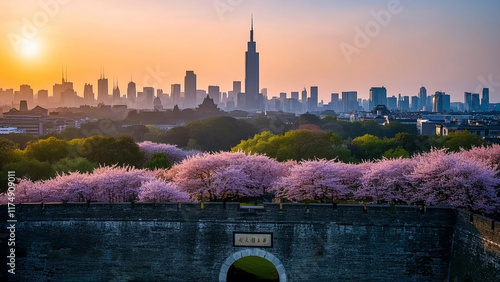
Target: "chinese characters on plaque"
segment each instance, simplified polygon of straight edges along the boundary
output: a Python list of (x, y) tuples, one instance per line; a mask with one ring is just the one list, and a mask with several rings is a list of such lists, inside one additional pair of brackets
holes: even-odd
[(238, 247), (258, 247), (273, 248), (273, 233), (262, 233), (240, 232), (233, 232), (233, 246)]

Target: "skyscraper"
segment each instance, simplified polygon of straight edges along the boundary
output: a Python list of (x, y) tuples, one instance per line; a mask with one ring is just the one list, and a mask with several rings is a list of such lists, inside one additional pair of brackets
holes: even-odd
[(113, 91), (113, 101), (115, 101), (115, 102), (121, 98), (121, 94), (118, 84), (118, 83), (117, 81), (115, 86), (114, 84)]
[(318, 87), (316, 86), (311, 86), (310, 90), (311, 92), (310, 97), (308, 101), (308, 111), (316, 111), (318, 107)]
[(149, 109), (152, 108), (153, 108), (154, 92), (154, 88), (152, 87), (143, 87), (144, 99), (145, 107)]
[(128, 84), (127, 91), (127, 98), (130, 102), (130, 103), (134, 104), (136, 103), (137, 95), (136, 84), (132, 81), (131, 80)]
[(342, 92), (342, 112), (347, 113), (351, 112), (358, 109), (357, 92), (358, 91), (350, 91), (346, 92)]
[(482, 111), (488, 112), (489, 110), (489, 88), (483, 88), (482, 91), (481, 105)]
[(37, 104), (43, 107), (47, 105), (48, 103), (48, 90), (39, 90), (37, 94)]
[(471, 102), (470, 111), (479, 111), (480, 109), (480, 97), (479, 93), (472, 93), (471, 98)]
[(432, 111), (436, 113), (441, 113), (445, 112), (445, 96), (446, 94), (444, 92), (436, 91), (433, 97), (433, 109)]
[(254, 40), (253, 17), (252, 15), (250, 35), (250, 39), (246, 53), (245, 68), (245, 91), (246, 109), (250, 111), (257, 111), (262, 110), (261, 103), (259, 97), (259, 54), (256, 50), (256, 43)]
[(72, 82), (68, 82), (67, 77), (67, 72), (66, 74), (66, 79), (63, 72), (62, 78), (62, 82), (61, 84), (57, 84), (57, 82), (53, 87), (53, 98), (56, 103), (60, 102), (62, 93), (71, 90), (73, 90), (73, 84)]
[(196, 106), (196, 101), (197, 79), (196, 74), (192, 71), (186, 71), (185, 82), (185, 86), (184, 84), (185, 90), (185, 97), (184, 102), (185, 100), (184, 107), (187, 108), (195, 108)]
[(220, 103), (220, 98), (221, 94), (220, 91), (220, 87), (218, 86), (209, 86), (208, 89), (208, 96), (212, 99), (213, 99), (214, 104), (219, 105)]
[[(410, 100), (411, 102), (411, 111), (418, 111), (422, 108), (419, 107), (423, 107), (423, 106), (418, 96), (411, 96)], [(426, 95), (425, 96), (426, 98)]]
[(108, 83), (108, 79), (104, 77), (104, 72), (102, 72), (99, 80), (98, 81), (98, 99), (97, 97), (98, 102), (103, 103), (104, 101), (104, 103), (108, 101), (109, 93)]
[(174, 106), (177, 105), (179, 105), (181, 96), (181, 85), (179, 84), (172, 84), (171, 87), (171, 92), (172, 102)]
[(92, 105), (94, 102), (95, 97), (94, 96), (93, 89), (93, 85), (86, 83), (85, 82), (84, 89), (84, 102), (88, 104), (88, 105)]
[(468, 92), (465, 92), (464, 95), (464, 110), (467, 112), (471, 111), (472, 101), (472, 93)]
[(397, 109), (397, 99), (394, 95), (392, 96), (387, 98), (387, 107), (390, 111), (391, 110)]
[(419, 101), (419, 105), (417, 110), (426, 110), (427, 93), (427, 92), (426, 88), (422, 86), (420, 89), (419, 96), (418, 95)]
[(385, 87), (372, 87), (370, 90), (370, 108), (372, 108), (378, 105), (383, 105), (387, 106), (387, 91)]

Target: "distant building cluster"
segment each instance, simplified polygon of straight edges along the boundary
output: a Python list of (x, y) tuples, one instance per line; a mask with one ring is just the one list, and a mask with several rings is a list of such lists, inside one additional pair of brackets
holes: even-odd
[[(416, 124), (422, 134), (442, 135), (454, 131), (459, 131), (466, 127), (485, 137), (495, 135), (496, 129), (490, 130), (488, 126), (498, 126), (490, 123), (471, 124), (470, 119), (456, 119), (452, 122), (445, 119), (439, 120), (429, 119), (424, 115), (447, 113), (485, 113), (496, 109), (496, 105), (490, 105), (489, 88), (483, 88), (481, 93), (464, 92), (464, 102), (451, 102), (449, 94), (438, 90), (432, 95), (428, 95), (426, 87), (421, 87), (417, 95), (412, 96), (396, 95), (388, 96), (386, 87), (372, 87), (369, 92), (369, 99), (359, 99), (357, 90), (331, 94), (329, 103), (319, 99), (319, 90), (317, 86), (311, 86), (302, 90), (270, 97), (266, 88), (260, 89), (260, 78), (259, 55), (254, 37), (253, 18), (252, 19), (250, 37), (245, 55), (245, 80), (243, 86), (241, 81), (233, 81), (232, 89), (223, 93), (218, 85), (210, 85), (207, 90), (197, 88), (197, 74), (192, 69), (185, 72), (184, 84), (171, 84), (170, 94), (150, 86), (144, 86), (140, 90), (132, 78), (123, 94), (118, 85), (118, 81), (114, 81), (110, 92), (108, 79), (102, 70), (95, 89), (93, 84), (85, 83), (82, 96), (78, 95), (73, 83), (69, 81), (67, 72), (63, 71), (61, 83), (54, 84), (51, 97), (48, 90), (40, 90), (35, 94), (33, 89), (28, 85), (21, 85), (19, 91), (0, 89), (0, 105), (11, 106), (11, 110), (3, 114), (0, 130), (0, 134), (15, 133), (29, 133), (37, 136), (51, 132), (60, 131), (68, 126), (77, 126), (82, 122), (81, 117), (64, 117), (56, 111), (49, 115), (47, 108), (86, 108), (87, 112), (95, 110), (98, 117), (106, 117), (101, 113), (112, 108), (113, 115), (122, 114), (125, 119), (129, 108), (144, 112), (173, 110), (173, 115), (184, 109), (192, 109), (191, 114), (197, 118), (224, 115), (223, 111), (230, 112), (236, 117), (246, 117), (254, 113), (269, 113), (286, 112), (294, 115), (308, 112), (318, 114), (326, 113), (353, 121), (371, 119), (380, 124), (385, 124), (395, 117), (388, 113), (395, 113), (404, 119), (408, 117)], [(29, 111), (27, 105), (38, 105)], [(482, 125), (485, 129), (475, 128)], [(418, 117), (410, 113), (419, 113)]]

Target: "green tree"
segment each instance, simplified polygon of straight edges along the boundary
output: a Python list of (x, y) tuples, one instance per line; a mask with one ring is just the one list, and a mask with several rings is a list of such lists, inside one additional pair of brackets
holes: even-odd
[(307, 113), (300, 115), (298, 119), (295, 122), (295, 128), (297, 128), (302, 125), (309, 124), (311, 124), (321, 126), (322, 122), (320, 118), (316, 115), (308, 113)]
[(162, 143), (176, 145), (181, 148), (185, 148), (188, 144), (190, 137), (189, 130), (185, 127), (175, 127), (173, 128), (160, 134), (158, 141)]
[(41, 139), (37, 141), (29, 143), (24, 151), (28, 158), (32, 158), (42, 162), (48, 161), (50, 163), (54, 163), (63, 158), (67, 157), (69, 153), (68, 146), (69, 148), (68, 141), (58, 139), (54, 137), (50, 137), (47, 139)]
[(9, 163), (5, 165), (0, 173), (0, 179), (1, 187), (0, 192), (6, 191), (7, 187), (7, 176), (8, 171), (14, 171), (16, 178), (26, 178), (30, 179), (34, 181), (41, 180), (45, 180), (51, 178), (55, 176), (55, 172), (51, 164), (47, 161), (43, 162), (33, 159), (28, 160), (24, 159), (19, 161)]
[(383, 156), (386, 158), (391, 159), (403, 157), (403, 158), (407, 158), (409, 157), (409, 153), (405, 149), (401, 147), (396, 147), (398, 148), (393, 148), (388, 150), (384, 152)]
[(94, 137), (86, 138), (78, 151), (90, 161), (103, 165), (111, 165), (115, 164), (122, 165), (129, 165), (137, 167), (142, 167), (146, 158), (144, 152), (140, 151), (139, 147), (131, 137), (125, 136), (117, 138), (106, 136), (107, 137), (99, 136), (92, 136)]
[(351, 150), (358, 160), (369, 160), (378, 159), (382, 157), (385, 150), (385, 146), (384, 141), (375, 136), (369, 134), (365, 134), (364, 136), (354, 138), (351, 143)]
[(20, 134), (14, 133), (9, 133), (11, 134), (2, 135), (3, 138), (10, 140), (15, 143), (17, 144), (20, 149), (24, 149), (29, 142), (33, 141), (37, 140), (36, 139), (33, 135), (25, 133)]
[(96, 168), (98, 167), (98, 164), (90, 161), (85, 158), (81, 157), (77, 158), (63, 158), (53, 165), (55, 172), (59, 174), (64, 173), (75, 172), (77, 171), (83, 173), (87, 172), (91, 172)]
[(276, 159), (279, 161), (313, 159), (318, 158), (331, 159), (338, 158), (343, 161), (351, 161), (352, 159), (349, 150), (342, 146), (342, 139), (337, 135), (320, 131), (294, 130), (288, 132), (283, 135), (273, 135), (269, 132), (265, 132), (256, 135), (251, 139), (243, 141), (238, 145), (232, 148), (232, 151), (240, 151), (263, 154)]
[(448, 149), (449, 151), (458, 152), (462, 148), (468, 150), (473, 147), (482, 146), (486, 143), (477, 135), (469, 132), (465, 130), (460, 132), (451, 132), (448, 136), (447, 140), (444, 142), (443, 147)]
[(431, 147), (431, 144), (429, 140), (428, 136), (421, 136), (408, 133), (400, 133), (396, 134), (395, 138), (394, 138), (397, 143), (399, 147), (401, 147), (407, 151), (411, 156), (417, 153), (430, 151)]
[(169, 169), (173, 166), (167, 154), (163, 153), (156, 153), (151, 156), (151, 157), (146, 163), (144, 167), (150, 170), (161, 169)]
[(194, 121), (187, 124), (186, 127), (189, 131), (190, 139), (194, 139), (203, 151), (225, 151), (229, 150), (243, 140), (247, 139), (257, 133), (256, 127), (244, 120), (239, 120), (229, 117), (216, 117), (201, 121)]
[(1, 168), (6, 164), (15, 160), (14, 153), (15, 150), (18, 149), (18, 145), (10, 140), (4, 138), (0, 138), (0, 168)]

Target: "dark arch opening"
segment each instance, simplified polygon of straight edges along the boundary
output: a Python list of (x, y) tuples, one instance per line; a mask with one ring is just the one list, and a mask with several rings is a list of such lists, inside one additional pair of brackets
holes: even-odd
[(279, 282), (279, 275), (277, 270), (273, 263), (263, 258), (255, 256), (248, 256), (240, 259), (234, 262), (230, 267), (227, 274), (227, 282), (248, 282), (252, 281), (263, 282)]

